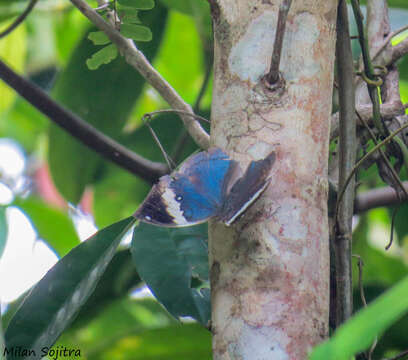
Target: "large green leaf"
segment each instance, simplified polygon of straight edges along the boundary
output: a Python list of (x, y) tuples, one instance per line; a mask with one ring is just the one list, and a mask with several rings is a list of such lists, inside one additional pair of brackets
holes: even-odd
[[(86, 60), (99, 49), (85, 36), (73, 54), (67, 66), (58, 78), (54, 91), (56, 100), (60, 102), (106, 134), (115, 138), (119, 137), (135, 102), (141, 93), (145, 82), (136, 70), (125, 63), (123, 58), (119, 57), (109, 64), (101, 67), (97, 70), (91, 71), (86, 67)], [(74, 203), (78, 202), (87, 184), (93, 183), (101, 172), (104, 162), (98, 155), (79, 143), (55, 125), (51, 125), (49, 143), (49, 162), (53, 179), (57, 187), (66, 199)], [(136, 44), (150, 61), (155, 55), (159, 46), (166, 19), (167, 12), (165, 8), (156, 6), (153, 10), (146, 12), (143, 18), (143, 23), (149, 26), (153, 33), (153, 42)]]
[[(63, 11), (59, 11), (52, 13), (52, 18), (54, 27), (55, 49), (58, 61), (60, 65), (65, 66), (73, 50), (84, 34), (89, 25), (88, 19), (67, 1), (67, 8)], [(75, 32), (71, 30), (75, 28)]]
[[(99, 231), (86, 241), (79, 245), (57, 263), (32, 290), (14, 316), (8, 326), (5, 334), (6, 346), (10, 348), (19, 346), (24, 349), (33, 349), (37, 356), (34, 358), (41, 358), (41, 348), (52, 346), (63, 330), (71, 323), (78, 311), (93, 291), (99, 279), (105, 270), (122, 238), (134, 222), (134, 218), (128, 218)], [(7, 360), (15, 359), (16, 357), (12, 355)]]
[(211, 358), (211, 336), (207, 330), (196, 324), (177, 324), (173, 318), (168, 314), (158, 302), (152, 299), (133, 299), (125, 298), (110, 305), (101, 314), (85, 327), (66, 331), (55, 346), (65, 346), (69, 348), (80, 348), (82, 356), (88, 360), (117, 359), (170, 360), (190, 359), (207, 360)]
[(193, 274), (208, 274), (207, 261), (207, 224), (192, 227), (169, 229), (141, 223), (134, 230), (132, 242), (132, 253), (135, 265), (139, 274), (149, 287), (155, 296), (175, 318), (182, 316), (191, 316), (206, 326), (210, 318), (210, 301), (208, 289), (198, 290), (190, 287)]
[[(26, 28), (24, 23), (14, 31), (0, 41), (0, 58), (11, 65), (15, 71), (20, 72), (23, 70), (26, 58)], [(16, 92), (5, 84), (6, 83), (0, 82), (0, 112), (5, 112), (11, 105), (16, 97)], [(12, 22), (9, 22), (0, 24), (0, 31), (3, 31)]]
[(3, 252), (6, 244), (8, 232), (8, 227), (6, 215), (6, 207), (4, 206), (0, 206), (0, 259), (1, 257)]
[(72, 325), (72, 327), (76, 328), (88, 323), (102, 312), (111, 304), (120, 299), (124, 298), (128, 295), (130, 290), (142, 284), (142, 281), (138, 275), (132, 260), (131, 254), (129, 249), (125, 249), (117, 252), (103, 274), (94, 291), (87, 301), (81, 309), (77, 317)]
[(372, 343), (376, 337), (408, 311), (408, 276), (405, 279), (381, 296), (366, 308), (360, 311), (355, 315), (345, 324), (339, 328), (331, 339), (320, 345), (314, 350), (310, 357), (311, 360), (348, 360), (354, 355), (368, 348)]
[[(373, 356), (374, 359), (383, 359), (388, 351), (388, 357), (390, 351), (399, 353), (406, 349), (407, 341), (406, 335), (408, 332), (408, 314), (405, 314), (401, 319), (396, 322), (384, 333), (379, 337)], [(371, 303), (376, 298), (387, 291), (389, 288), (373, 283), (364, 286), (364, 292), (367, 303)], [(353, 294), (353, 305), (356, 310), (363, 308), (360, 291), (357, 287)]]
[(175, 325), (164, 328), (151, 330), (140, 333), (134, 333), (116, 340), (104, 353), (97, 354), (100, 356), (90, 357), (90, 360), (110, 360), (114, 359), (131, 360), (167, 360), (171, 359), (180, 360), (206, 360), (211, 359), (211, 340), (210, 333), (197, 324), (185, 324), (183, 325)]
[(198, 6), (203, 8), (203, 9), (208, 6), (207, 2), (204, 0), (160, 0), (163, 4), (173, 10), (189, 15), (194, 15), (194, 6)]
[(57, 254), (61, 257), (67, 254), (73, 247), (77, 246), (80, 242), (79, 238), (72, 221), (68, 215), (59, 209), (51, 207), (39, 199), (34, 197), (24, 199), (20, 198), (15, 198), (14, 205), (17, 206), (27, 215), (37, 232), (39, 237), (55, 250)]
[[(193, 19), (183, 14), (176, 12), (170, 12), (168, 27), (163, 41), (163, 45), (155, 62), (155, 66), (164, 77), (178, 92), (187, 102), (194, 103), (195, 100), (202, 84), (204, 74), (203, 71), (202, 46), (197, 28)], [(175, 56), (175, 54), (182, 54), (182, 56)]]

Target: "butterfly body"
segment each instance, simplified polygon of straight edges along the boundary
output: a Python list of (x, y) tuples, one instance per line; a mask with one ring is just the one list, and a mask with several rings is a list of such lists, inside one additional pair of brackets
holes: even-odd
[(134, 216), (142, 221), (161, 226), (172, 227), (188, 226), (204, 222), (211, 218), (215, 218), (229, 225), (241, 215), (265, 189), (269, 183), (269, 173), (276, 155), (272, 152), (268, 157), (262, 160), (252, 162), (243, 176), (238, 163), (230, 158), (219, 148), (212, 148), (205, 152), (201, 152), (187, 159), (175, 173), (161, 177), (159, 181), (153, 188)]

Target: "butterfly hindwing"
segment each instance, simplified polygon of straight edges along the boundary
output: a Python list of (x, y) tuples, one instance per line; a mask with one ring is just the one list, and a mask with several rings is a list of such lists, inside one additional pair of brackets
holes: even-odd
[(259, 197), (269, 184), (270, 180), (270, 172), (276, 157), (274, 152), (272, 152), (264, 159), (251, 162), (245, 172), (243, 176), (234, 183), (223, 204), (223, 208), (218, 216), (219, 220), (222, 221), (229, 226)]

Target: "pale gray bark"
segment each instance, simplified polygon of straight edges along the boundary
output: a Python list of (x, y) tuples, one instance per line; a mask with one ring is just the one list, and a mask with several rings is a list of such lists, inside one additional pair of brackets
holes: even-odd
[(224, 359), (305, 359), (310, 349), (328, 335), (329, 290), (329, 265), (327, 203), (327, 168), (333, 68), (335, 49), (336, 0), (293, 1), (288, 17), (280, 67), (286, 86), (272, 91), (266, 89), (261, 80), (269, 68), (280, 0), (211, 0), (215, 39), (214, 85), (212, 111), (212, 143), (224, 149), (244, 166), (251, 160), (263, 158), (274, 150), (278, 157), (272, 172), (272, 183), (263, 195), (234, 226), (228, 228), (220, 224), (210, 223), (210, 240), (209, 244), (211, 272), (213, 352), (215, 360)]

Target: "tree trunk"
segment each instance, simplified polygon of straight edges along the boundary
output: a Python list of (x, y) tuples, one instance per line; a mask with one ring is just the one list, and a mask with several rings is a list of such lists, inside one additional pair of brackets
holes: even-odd
[(335, 47), (335, 32), (337, 0), (293, 0), (287, 21), (280, 68), (285, 84), (271, 90), (265, 87), (262, 77), (268, 72), (272, 52), (280, 0), (210, 0), (214, 25), (215, 47), (211, 142), (226, 150), (232, 158), (239, 160), (244, 168), (250, 161), (265, 158), (273, 149), (278, 157), (272, 170), (272, 183), (260, 199), (230, 229), (219, 223), (211, 223), (209, 244), (211, 275), (213, 351), (215, 359), (263, 359), (305, 359), (310, 349), (328, 335), (329, 292), (329, 256), (327, 206), (327, 175), (329, 128)]

